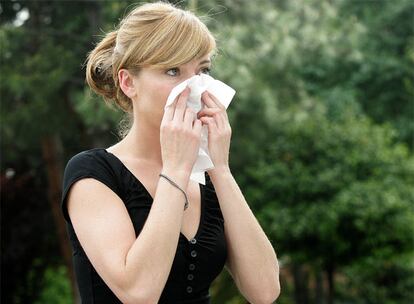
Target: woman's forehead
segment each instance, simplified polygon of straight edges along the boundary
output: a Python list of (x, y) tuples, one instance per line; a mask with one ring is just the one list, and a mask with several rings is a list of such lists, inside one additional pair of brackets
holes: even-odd
[(192, 61), (185, 64), (182, 65), (199, 65), (207, 63), (211, 63), (211, 60), (209, 55), (205, 55), (207, 56), (204, 56), (200, 58), (192, 60)]
[[(209, 54), (196, 59), (193, 59), (192, 61), (179, 65), (173, 67), (178, 67), (178, 66), (186, 68), (188, 67), (189, 68), (194, 66), (196, 67), (200, 66), (204, 64), (209, 64), (212, 62), (211, 58), (211, 57)], [(155, 65), (147, 65), (149, 66), (142, 67), (141, 70), (154, 71), (162, 70), (166, 68)], [(169, 67), (172, 68), (172, 67), (173, 66)]]

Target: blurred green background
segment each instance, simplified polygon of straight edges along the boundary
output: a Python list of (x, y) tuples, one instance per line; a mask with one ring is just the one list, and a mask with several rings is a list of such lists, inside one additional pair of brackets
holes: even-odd
[[(190, 1), (169, 1), (197, 12), (216, 37), (220, 52), (213, 65), (212, 76), (234, 87), (237, 93), (228, 111), (233, 132), (230, 157), (231, 168), (247, 200), (273, 245), (280, 260), (282, 293), (277, 303), (414, 303), (414, 1), (295, 0), (291, 1), (194, 0)], [(83, 64), (87, 53), (131, 8), (136, 1), (2, 1), (0, 11), (1, 79), (0, 83), (1, 103), (1, 299), (3, 303), (75, 303), (77, 298), (71, 264), (71, 253), (62, 216), (59, 209), (63, 168), (69, 158), (79, 151), (95, 147), (108, 147), (119, 140), (117, 132), (123, 113), (110, 108), (85, 85)], [(211, 287), (212, 303), (247, 303), (224, 269)]]

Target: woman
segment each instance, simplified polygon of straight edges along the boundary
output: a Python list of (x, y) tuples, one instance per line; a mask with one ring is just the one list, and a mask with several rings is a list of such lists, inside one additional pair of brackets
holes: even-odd
[[(252, 303), (272, 303), (279, 295), (278, 266), (276, 255), (269, 241), (249, 208), (230, 171), (228, 161), (231, 131), (225, 109), (215, 97), (205, 92), (201, 98), (207, 108), (196, 114), (186, 107), (188, 88), (164, 111), (166, 100), (173, 87), (196, 74), (208, 72), (216, 46), (214, 38), (203, 23), (192, 13), (163, 2), (136, 6), (121, 22), (117, 30), (109, 33), (89, 54), (87, 60), (86, 79), (89, 86), (108, 101), (112, 100), (124, 111), (132, 114), (133, 122), (126, 136), (110, 148), (96, 148), (84, 151), (72, 157), (65, 168), (62, 199), (62, 209), (73, 249), (73, 261), (82, 303), (210, 303), (209, 286), (226, 265), (241, 293)], [(202, 125), (208, 125), (209, 151), (215, 167), (206, 174), (206, 186), (189, 180), (199, 150)]]

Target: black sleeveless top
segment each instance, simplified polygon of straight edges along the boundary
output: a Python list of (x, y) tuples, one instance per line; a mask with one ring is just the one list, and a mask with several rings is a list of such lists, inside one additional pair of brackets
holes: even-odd
[[(95, 148), (75, 154), (68, 162), (64, 171), (61, 206), (73, 252), (73, 265), (81, 298), (83, 304), (98, 303), (122, 303), (103, 281), (87, 257), (76, 235), (67, 211), (66, 199), (69, 189), (74, 182), (83, 178), (94, 178), (102, 182), (120, 197), (124, 203), (131, 219), (137, 237), (142, 229), (150, 210), (152, 203), (151, 195), (144, 186), (115, 155), (102, 148)], [(158, 303), (180, 303), (205, 304), (210, 303), (209, 287), (214, 279), (219, 275), (223, 268), (227, 257), (227, 250), (224, 233), (224, 220), (215, 191), (209, 176), (205, 173), (206, 185), (200, 184), (201, 194), (201, 217), (198, 230), (194, 238), (189, 240), (180, 232), (176, 253), (169, 276)]]

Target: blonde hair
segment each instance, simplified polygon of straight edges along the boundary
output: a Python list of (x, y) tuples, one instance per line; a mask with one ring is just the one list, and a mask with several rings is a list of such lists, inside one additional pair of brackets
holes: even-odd
[[(119, 85), (118, 72), (121, 68), (127, 69), (136, 76), (141, 68), (151, 66), (161, 68), (169, 68), (176, 67), (209, 54), (215, 55), (217, 50), (215, 39), (201, 19), (188, 10), (184, 10), (166, 2), (159, 1), (152, 3), (147, 3), (135, 6), (120, 22), (116, 28), (105, 36), (87, 56), (86, 77), (86, 82), (93, 91), (104, 98), (105, 102), (110, 105), (114, 103), (132, 118), (132, 101), (124, 94)], [(120, 137), (126, 136), (123, 132)]]

